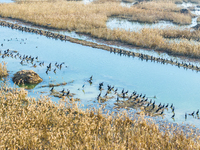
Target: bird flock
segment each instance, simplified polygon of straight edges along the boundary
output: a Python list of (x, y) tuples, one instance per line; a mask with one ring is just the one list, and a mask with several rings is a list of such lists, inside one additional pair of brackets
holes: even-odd
[[(158, 58), (156, 57), (140, 53), (138, 53), (121, 49), (117, 48), (115, 48), (90, 42), (77, 39), (64, 35), (47, 31), (36, 29), (25, 27), (15, 24), (9, 23), (4, 21), (0, 21), (0, 25), (9, 27), (13, 29), (17, 29), (22, 31), (34, 33), (48, 37), (56, 39), (59, 39), (63, 41), (69, 41), (75, 43), (77, 43), (88, 46), (91, 46), (95, 48), (99, 48), (103, 50), (110, 51), (110, 53), (117, 53), (121, 55), (129, 56), (138, 57), (142, 60), (146, 60), (147, 61), (149, 60), (159, 62), (162, 64), (169, 64), (174, 65), (180, 68), (181, 67), (183, 67), (185, 69), (190, 69), (198, 71), (196, 72), (200, 71), (200, 67), (196, 65), (194, 65), (190, 63), (181, 62), (175, 61), (171, 59), (165, 59), (158, 57)], [(24, 43), (26, 43), (25, 41)]]
[[(116, 98), (116, 103), (114, 104), (118, 106), (115, 108), (133, 108), (137, 109), (140, 108), (147, 115), (153, 116), (164, 115), (164, 111), (169, 109), (170, 108), (173, 114), (172, 114), (171, 118), (175, 118), (175, 108), (172, 103), (170, 107), (169, 108), (169, 104), (163, 104), (156, 105), (154, 100), (152, 103), (152, 99), (149, 100), (146, 96), (146, 95), (139, 94), (135, 91), (130, 95), (128, 95), (129, 91), (124, 91), (124, 89), (120, 92), (118, 92), (118, 88), (114, 89), (114, 86), (107, 85), (107, 90), (105, 94), (106, 95), (102, 95), (103, 87), (103, 82), (102, 82), (100, 83), (98, 89), (99, 87), (100, 92), (97, 97), (98, 102), (104, 102), (110, 99), (112, 99)], [(182, 67), (185, 69), (190, 69), (198, 71), (200, 71), (200, 67), (194, 65), (190, 63), (183, 63), (185, 62), (179, 63), (181, 62), (160, 58), (161, 57), (158, 58), (140, 53), (136, 53), (129, 51), (124, 50), (110, 47), (109, 50), (112, 53), (117, 53), (121, 55), (129, 56), (138, 57), (142, 60), (150, 61), (159, 62), (163, 64), (169, 64), (178, 66), (179, 68)], [(20, 64), (22, 65), (26, 65), (30, 64), (35, 68), (39, 66), (45, 66), (45, 65), (44, 61), (39, 61), (39, 60), (38, 56), (34, 57), (30, 55), (25, 55), (19, 54), (19, 52), (12, 50), (9, 49), (5, 50), (0, 50), (0, 55), (3, 59), (7, 57), (11, 57), (16, 59), (20, 59)], [(58, 34), (44, 31), (40, 30), (31, 29), (24, 27), (20, 27), (19, 25), (19, 29), (23, 31), (34, 32), (38, 34), (45, 35), (49, 37), (56, 38), (58, 38), (68, 40), (66, 36), (62, 36)], [(66, 62), (59, 63), (57, 62), (53, 63), (51, 62), (46, 66), (46, 70), (45, 72), (48, 76), (48, 73), (52, 71), (56, 74), (57, 70), (61, 70)], [(68, 96), (73, 97), (74, 93), (70, 93), (70, 90), (65, 91), (64, 89), (61, 91), (56, 91), (53, 86), (51, 90), (52, 95), (56, 96), (57, 97)], [(185, 118), (186, 120), (188, 116), (192, 116), (200, 120), (199, 115), (199, 110), (197, 110), (195, 114), (195, 111), (189, 114), (185, 113)], [(26, 42), (27, 38), (23, 39), (17, 39), (15, 40), (20, 41), (20, 44), (26, 44)], [(1, 25), (7, 26), (9, 27), (16, 28), (18, 28), (13, 25), (7, 24), (5, 24), (1, 22)], [(91, 76), (88, 81), (90, 85), (92, 84), (93, 76)], [(7, 39), (7, 41), (12, 41), (12, 37), (11, 39)], [(5, 46), (3, 45), (5, 44), (1, 43), (1, 47)], [(82, 88), (84, 88), (84, 84)], [(6, 41), (6, 39), (3, 40)], [(67, 66), (64, 67), (67, 68)]]
[[(115, 107), (116, 109), (123, 108), (128, 108), (139, 109), (143, 111), (146, 115), (151, 116), (163, 116), (165, 111), (171, 109), (172, 114), (171, 118), (174, 119), (175, 117), (175, 108), (172, 103), (170, 107), (169, 108), (169, 104), (161, 104), (157, 105), (155, 104), (155, 100), (150, 99), (145, 95), (147, 94), (138, 94), (136, 91), (132, 92), (129, 96), (129, 90), (125, 91), (123, 88), (121, 92), (119, 92), (117, 87), (115, 90), (114, 86), (109, 85), (108, 84), (106, 89), (107, 89), (105, 94), (102, 94), (104, 89), (104, 83), (103, 82), (99, 83), (98, 88), (100, 92), (97, 96), (98, 103), (102, 103), (107, 101), (110, 99), (116, 99)], [(34, 57), (30, 55), (23, 55), (19, 54), (19, 52), (12, 50), (9, 49), (5, 50), (0, 50), (0, 55), (2, 58), (11, 57), (11, 58), (20, 59), (20, 64), (22, 65), (26, 65), (31, 64), (35, 69), (37, 66), (41, 66), (41, 67), (45, 65), (44, 61), (39, 61), (39, 60), (38, 56)], [(70, 92), (70, 90), (65, 91), (64, 89), (61, 91), (56, 91), (53, 86), (50, 90), (50, 94), (56, 97), (62, 98), (60, 97), (66, 96), (75, 101), (80, 101), (80, 99), (78, 98), (74, 98), (72, 97), (76, 94)], [(52, 63), (50, 62), (46, 67), (46, 73), (48, 76), (48, 73), (52, 71), (56, 74), (57, 70), (61, 70), (63, 67), (67, 68), (67, 66), (64, 66), (66, 62), (58, 63), (59, 62)], [(200, 119), (199, 116), (199, 110), (197, 110), (195, 114), (195, 111), (189, 114), (185, 113), (185, 118), (186, 120), (188, 116), (192, 116), (195, 118)], [(90, 85), (93, 83), (93, 76), (92, 76), (87, 80)], [(142, 59), (143, 59), (148, 57), (142, 54), (141, 55)], [(166, 60), (161, 59), (160, 58), (163, 62)], [(81, 87), (84, 88), (85, 84)], [(0, 45), (3, 46), (3, 44)], [(153, 60), (155, 60), (154, 57)], [(184, 65), (184, 63), (181, 64)]]
[[(30, 64), (32, 65), (30, 66), (35, 68), (39, 66), (41, 67), (45, 65), (45, 62), (43, 61), (39, 61), (39, 60), (38, 56), (34, 57), (30, 55), (27, 55), (23, 54), (23, 55), (18, 52), (14, 50), (6, 49), (8, 50), (0, 50), (0, 54), (1, 58), (11, 57), (12, 58), (19, 59), (20, 61), (19, 63), (23, 66), (28, 66), (26, 65)], [(56, 74), (57, 72), (57, 70), (61, 70), (63, 67), (66, 68), (68, 67), (63, 65), (66, 63), (64, 62), (60, 63), (56, 62), (54, 63), (56, 64), (52, 65), (53, 63), (50, 62), (46, 67), (46, 69), (45, 73), (48, 75), (49, 72), (52, 71)], [(1, 44), (2, 46), (4, 45), (2, 44)]]

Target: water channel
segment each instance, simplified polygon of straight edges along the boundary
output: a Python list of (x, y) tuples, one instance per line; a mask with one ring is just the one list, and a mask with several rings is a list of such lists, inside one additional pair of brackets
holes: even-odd
[[(150, 99), (155, 100), (156, 104), (162, 103), (163, 104), (172, 103), (175, 107), (175, 123), (193, 124), (198, 127), (200, 127), (200, 119), (190, 116), (185, 121), (185, 113), (191, 113), (200, 108), (200, 95), (199, 91), (200, 87), (200, 73), (188, 69), (188, 70), (167, 64), (164, 65), (160, 63), (148, 61), (143, 61), (136, 57), (121, 56), (110, 52), (73, 43), (53, 39), (42, 36), (36, 34), (28, 33), (0, 26), (0, 43), (4, 44), (0, 48), (1, 52), (8, 49), (15, 50), (22, 55), (28, 55), (34, 57), (38, 56), (38, 62), (35, 62), (37, 66), (35, 69), (31, 63), (20, 64), (21, 60), (9, 57), (4, 58), (0, 58), (0, 62), (3, 61), (7, 62), (7, 67), (9, 71), (9, 81), (12, 87), (13, 85), (11, 79), (14, 73), (23, 69), (30, 69), (35, 71), (43, 78), (43, 82), (39, 84), (33, 89), (29, 90), (29, 96), (36, 97), (40, 96), (41, 92), (45, 95), (50, 95), (50, 87), (41, 88), (42, 85), (47, 85), (50, 83), (56, 83), (69, 82), (69, 84), (54, 88), (60, 92), (64, 87), (65, 91), (69, 88), (70, 92), (77, 94), (74, 96), (81, 99), (81, 104), (84, 104), (84, 108), (88, 107), (87, 105), (97, 106), (99, 104), (96, 98), (99, 93), (98, 86), (100, 82), (104, 82), (104, 87), (106, 90), (108, 84), (113, 86), (113, 85), (121, 91), (123, 88), (131, 93), (134, 91), (144, 94)], [(50, 63), (54, 64), (57, 63), (65, 63), (61, 70), (57, 69), (55, 73), (52, 71), (46, 74), (46, 66)], [(112, 110), (113, 106), (116, 101), (116, 97), (104, 103), (107, 109)], [(164, 111), (165, 117), (169, 122), (173, 122), (171, 109)], [(93, 83), (90, 85), (87, 81), (92, 74), (93, 78)], [(39, 66), (38, 63), (44, 61), (44, 66)], [(58, 102), (59, 99), (52, 97), (53, 101)], [(52, 65), (53, 69), (57, 67)], [(102, 94), (106, 94), (104, 90)]]

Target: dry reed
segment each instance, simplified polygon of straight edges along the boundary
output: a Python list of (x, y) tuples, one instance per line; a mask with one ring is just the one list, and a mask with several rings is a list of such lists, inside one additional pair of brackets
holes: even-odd
[[(109, 16), (118, 16), (132, 20), (140, 21), (145, 22), (154, 22), (160, 20), (160, 19), (169, 20), (179, 24), (186, 24), (191, 22), (191, 16), (179, 13), (174, 7), (170, 9), (170, 6), (174, 6), (171, 3), (167, 6), (161, 9), (157, 6), (151, 8), (145, 9), (134, 7), (129, 8), (123, 7), (118, 3), (113, 2), (105, 3), (100, 3), (96, 4), (92, 3), (86, 5), (79, 2), (74, 2), (58, 1), (56, 2), (52, 2), (22, 3), (0, 4), (0, 16), (5, 17), (16, 18), (24, 21), (33, 23), (37, 25), (53, 28), (64, 29), (71, 31), (75, 31), (81, 33), (87, 34), (92, 36), (108, 40), (115, 40), (136, 46), (152, 48), (159, 50), (165, 51), (176, 54), (181, 55), (189, 54), (190, 57), (200, 57), (199, 52), (199, 45), (183, 44), (178, 43), (174, 44), (168, 43), (164, 38), (176, 37), (181, 36), (187, 40), (194, 39), (199, 39), (199, 32), (197, 31), (192, 34), (188, 31), (177, 30), (173, 29), (163, 31), (158, 29), (144, 29), (138, 32), (133, 32), (117, 29), (113, 30), (106, 28), (106, 22)], [(161, 3), (161, 6), (164, 6), (164, 3)], [(189, 51), (186, 51), (190, 45)], [(187, 46), (183, 49), (182, 46)], [(152, 2), (151, 5), (156, 4)]]
[(197, 20), (197, 22), (200, 22), (200, 17), (198, 17)]
[(6, 64), (7, 63), (3, 62), (1, 63), (0, 64), (0, 77), (4, 77), (8, 75), (7, 66), (6, 68)]
[(137, 118), (131, 118), (125, 113), (114, 115), (113, 113), (105, 114), (101, 108), (97, 109), (88, 109), (84, 110), (80, 109), (76, 103), (69, 103), (67, 99), (63, 98), (57, 103), (52, 102), (49, 97), (42, 97), (37, 100), (27, 97), (27, 92), (23, 89), (7, 88), (7, 85), (2, 85), (0, 92), (0, 117), (1, 121), (0, 126), (0, 130), (1, 134), (0, 139), (0, 145), (1, 149), (199, 149), (200, 145), (199, 136), (195, 134), (195, 130), (191, 130), (187, 135), (181, 127), (175, 127), (170, 124), (164, 124), (161, 132), (159, 125), (150, 120), (144, 119), (144, 115), (138, 116), (133, 116)]
[(165, 11), (166, 12), (178, 12), (182, 9), (178, 7), (177, 6), (174, 2), (170, 1), (150, 1), (148, 2), (143, 2), (136, 5), (137, 9), (138, 8), (149, 10)]

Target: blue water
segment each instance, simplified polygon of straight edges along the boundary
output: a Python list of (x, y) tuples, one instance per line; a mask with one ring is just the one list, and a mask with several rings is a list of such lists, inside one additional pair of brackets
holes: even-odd
[(0, 0), (0, 3), (9, 3), (13, 2), (13, 0)]
[[(99, 93), (98, 86), (99, 82), (104, 82), (104, 88), (106, 89), (108, 84), (113, 85), (121, 91), (123, 88), (131, 92), (136, 91), (145, 94), (150, 98), (156, 96), (156, 104), (162, 103), (169, 104), (173, 103), (175, 107), (175, 121), (179, 123), (184, 122), (184, 117), (185, 113), (190, 113), (200, 108), (200, 73), (191, 70), (187, 70), (170, 65), (164, 65), (156, 62), (142, 61), (137, 58), (122, 56), (102, 50), (68, 42), (61, 41), (30, 33), (28, 33), (10, 29), (6, 27), (0, 27), (0, 43), (4, 44), (0, 49), (5, 50), (9, 48), (11, 50), (16, 50), (21, 54), (30, 55), (34, 57), (38, 56), (38, 61), (44, 61), (45, 65), (41, 67), (36, 63), (38, 67), (34, 68), (30, 63), (25, 66), (22, 66), (19, 59), (11, 58), (12, 57), (1, 59), (0, 57), (0, 61), (4, 61), (7, 62), (7, 67), (10, 72), (9, 78), (10, 80), (15, 72), (24, 69), (30, 69), (35, 71), (43, 78), (43, 82), (37, 85), (33, 90), (29, 90), (29, 96), (39, 97), (40, 92), (47, 92), (43, 95), (50, 95), (49, 88), (38, 88), (42, 85), (46, 85), (49, 83), (57, 83), (75, 81), (64, 86), (54, 88), (60, 92), (63, 88), (71, 90), (70, 92), (76, 93), (75, 97), (81, 97), (81, 104), (88, 105), (98, 105), (96, 98)], [(52, 70), (48, 75), (45, 73), (46, 67), (51, 62), (53, 65), (56, 62), (60, 63), (65, 62), (65, 64), (61, 70), (57, 70), (56, 75)], [(193, 124), (200, 127), (200, 120), (189, 116), (185, 123)], [(170, 109), (165, 112), (165, 118), (170, 121), (174, 121), (171, 118), (172, 114)], [(114, 107), (115, 98), (106, 103), (108, 108)], [(93, 83), (91, 86), (87, 81), (92, 74), (93, 76)], [(57, 97), (52, 100), (58, 101)], [(106, 94), (104, 90), (102, 94)], [(81, 87), (85, 84), (84, 88)], [(10, 81), (12, 87), (12, 81)]]

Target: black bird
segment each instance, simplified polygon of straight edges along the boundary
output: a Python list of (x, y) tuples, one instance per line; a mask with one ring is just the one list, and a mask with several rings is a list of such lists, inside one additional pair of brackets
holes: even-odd
[(171, 108), (173, 108), (173, 102), (170, 107)]
[(175, 108), (174, 106), (172, 109), (172, 112), (174, 112)]
[(100, 96), (97, 96), (97, 100), (100, 100)]
[(165, 106), (165, 104), (163, 104), (162, 108), (166, 107)]
[(65, 93), (64, 87), (63, 90), (60, 92)]
[(161, 116), (164, 112), (164, 111), (163, 109), (162, 112), (160, 114)]
[(156, 114), (161, 108), (160, 106), (156, 111)]
[(53, 87), (50, 89), (51, 93), (54, 89), (54, 87)]
[(142, 93), (138, 96), (141, 97), (142, 97)]
[(67, 90), (69, 91), (65, 94), (68, 95), (70, 94), (70, 90)]
[(174, 113), (171, 118), (174, 118), (175, 117), (175, 113)]
[(199, 108), (196, 113), (196, 115), (199, 115)]
[(107, 85), (108, 89), (108, 91), (111, 91), (111, 86), (109, 85)]
[(167, 105), (165, 107), (167, 108), (169, 104), (167, 102)]
[(117, 102), (119, 102), (119, 97), (117, 97)]
[(100, 85), (98, 86), (103, 86), (103, 82), (102, 82), (98, 84)]
[(101, 93), (99, 93), (98, 97), (97, 95), (97, 100), (100, 100)]
[(99, 86), (99, 90), (102, 90), (102, 86)]
[(103, 96), (106, 97), (108, 93), (107, 93)]
[(122, 93), (124, 93), (124, 89), (123, 87)]
[(91, 81), (93, 78), (93, 74), (90, 78)]
[(101, 95), (101, 93), (99, 93), (98, 97), (102, 96)]
[(31, 58), (31, 63), (33, 63), (34, 59), (34, 58), (35, 57)]
[(152, 110), (155, 108), (155, 104), (153, 102), (152, 107), (153, 105)]
[(190, 115), (192, 115), (193, 116), (195, 112), (194, 110), (191, 114), (187, 114)]
[(185, 119), (187, 119), (187, 113), (185, 113)]
[(62, 68), (62, 64), (60, 64), (60, 70)]
[(48, 67), (50, 70), (51, 68), (51, 62)]
[(125, 93), (123, 93), (123, 98), (125, 98)]
[(53, 72), (56, 74), (56, 67)]
[(135, 91), (131, 94), (136, 95), (138, 93)]
[(127, 94), (128, 94), (128, 90), (124, 93)]

